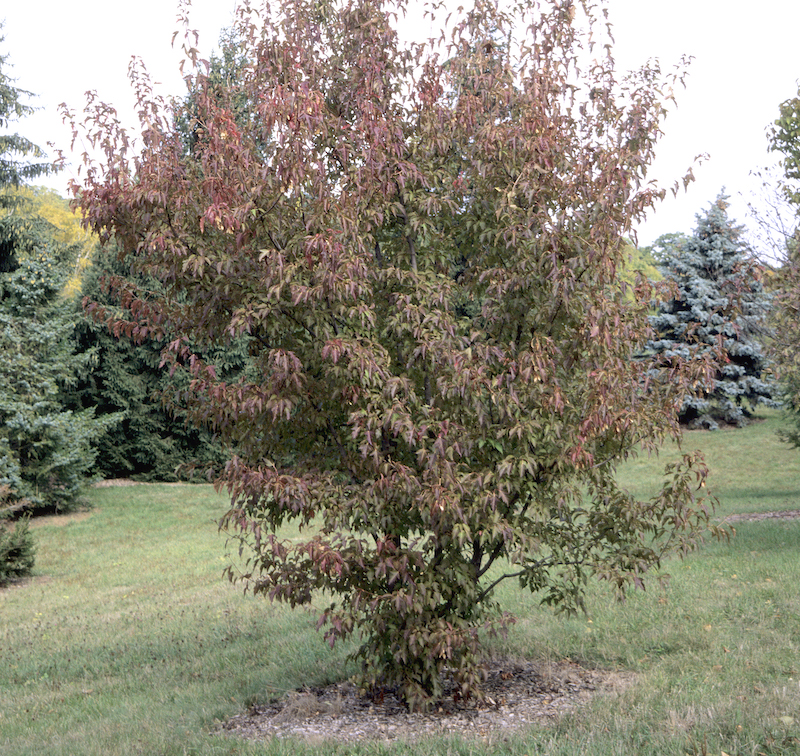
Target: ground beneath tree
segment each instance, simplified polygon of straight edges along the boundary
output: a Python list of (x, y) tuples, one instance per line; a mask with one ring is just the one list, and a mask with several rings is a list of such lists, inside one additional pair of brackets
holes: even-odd
[(425, 714), (409, 713), (393, 692), (385, 692), (379, 699), (362, 693), (350, 683), (294, 691), (274, 703), (254, 706), (246, 713), (235, 716), (221, 727), (221, 731), (230, 735), (257, 740), (288, 737), (297, 737), (313, 742), (332, 740), (340, 742), (412, 740), (424, 736), (453, 735), (499, 743), (516, 730), (533, 725), (547, 725), (583, 706), (597, 695), (617, 695), (631, 684), (634, 674), (585, 669), (572, 661), (536, 664), (522, 660), (499, 659), (487, 664), (488, 679), (484, 689), (487, 697), (481, 702), (454, 702), (450, 696), (437, 709)]
[[(633, 673), (586, 669), (571, 661), (552, 663), (534, 663), (522, 660), (498, 659), (487, 664), (486, 698), (481, 702), (456, 702), (450, 697), (436, 710), (426, 714), (410, 714), (393, 692), (385, 692), (380, 700), (362, 693), (352, 684), (344, 683), (295, 691), (272, 703), (254, 706), (247, 712), (233, 717), (220, 727), (220, 731), (229, 735), (255, 740), (290, 737), (297, 737), (313, 742), (332, 740), (343, 742), (412, 740), (423, 736), (456, 735), (492, 743), (501, 742), (516, 730), (535, 725), (548, 725), (584, 706), (596, 696), (616, 696), (629, 687), (635, 679)], [(723, 523), (730, 522), (800, 518), (800, 509), (769, 512), (736, 514), (725, 517)], [(105, 481), (97, 485), (113, 486), (136, 485), (135, 481), (121, 479)]]
[[(412, 740), (424, 736), (449, 735), (479, 739), (488, 743), (501, 742), (515, 731), (531, 726), (552, 724), (564, 715), (578, 710), (597, 696), (616, 696), (629, 687), (636, 677), (633, 673), (586, 669), (571, 661), (552, 663), (534, 663), (520, 660), (498, 659), (487, 664), (486, 699), (481, 702), (454, 702), (451, 697), (435, 711), (425, 714), (410, 714), (394, 693), (387, 693), (379, 700), (359, 692), (353, 684), (346, 683), (293, 691), (278, 701), (252, 707), (248, 712), (235, 716), (221, 726), (222, 733), (254, 740), (268, 740), (273, 738), (296, 737), (313, 742), (332, 740), (340, 742)], [(729, 522), (800, 518), (800, 509), (773, 512), (747, 513), (728, 516), (723, 522)]]

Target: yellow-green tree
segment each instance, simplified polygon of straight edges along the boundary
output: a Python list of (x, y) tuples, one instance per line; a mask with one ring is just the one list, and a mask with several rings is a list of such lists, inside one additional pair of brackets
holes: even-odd
[[(92, 233), (83, 227), (80, 216), (70, 207), (70, 202), (52, 189), (45, 187), (22, 186), (18, 187), (6, 187), (0, 191), (3, 196), (0, 200), (0, 207), (4, 205), (20, 227), (31, 226), (46, 227), (49, 223), (48, 236), (58, 244), (64, 258), (61, 262), (70, 267), (71, 272), (64, 285), (63, 293), (65, 297), (72, 298), (80, 293), (83, 274), (92, 261), (97, 239)], [(24, 245), (18, 245), (19, 253), (24, 256), (27, 252)]]

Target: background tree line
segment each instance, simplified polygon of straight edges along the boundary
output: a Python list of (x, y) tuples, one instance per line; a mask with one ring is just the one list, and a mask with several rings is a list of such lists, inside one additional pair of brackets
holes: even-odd
[[(0, 583), (31, 571), (34, 549), (25, 518), (31, 514), (68, 511), (85, 503), (83, 492), (93, 479), (131, 477), (147, 480), (170, 480), (208, 474), (208, 466), (221, 466), (226, 457), (222, 446), (207, 429), (190, 424), (179, 408), (179, 398), (188, 380), (183, 370), (170, 375), (161, 368), (161, 349), (157, 343), (120, 340), (105, 327), (83, 316), (82, 298), (105, 302), (109, 293), (104, 281), (129, 273), (129, 266), (110, 249), (100, 249), (97, 238), (84, 228), (67, 200), (51, 190), (32, 185), (54, 169), (40, 148), (18, 133), (3, 133), (0, 142)], [(34, 109), (26, 102), (33, 95), (17, 86), (7, 73), (7, 56), (0, 56), (0, 127), (6, 131)], [(213, 356), (223, 375), (242, 370), (247, 359), (247, 346), (241, 343)], [(6, 526), (9, 517), (17, 521), (13, 528)]]

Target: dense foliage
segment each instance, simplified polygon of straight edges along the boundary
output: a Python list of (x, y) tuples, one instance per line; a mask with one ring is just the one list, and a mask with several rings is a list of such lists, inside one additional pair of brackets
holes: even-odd
[(0, 276), (0, 437), (0, 482), (10, 487), (12, 499), (24, 500), (29, 509), (65, 510), (75, 506), (93, 469), (97, 443), (106, 429), (119, 418), (112, 416), (97, 420), (92, 409), (76, 412), (64, 408), (63, 392), (75, 383), (77, 375), (86, 371), (93, 355), (75, 352), (73, 336), (76, 320), (74, 308), (59, 295), (69, 272), (56, 262), (58, 255), (51, 246), (42, 246), (35, 256), (25, 256), (15, 270)]
[[(69, 201), (51, 189), (39, 186), (23, 186), (3, 191), (3, 199), (14, 204), (14, 213), (6, 218), (27, 231), (18, 234), (15, 245), (19, 254), (22, 250), (32, 251), (36, 239), (45, 238), (57, 246), (61, 257), (57, 262), (72, 271), (62, 291), (66, 297), (75, 297), (81, 288), (83, 273), (91, 263), (98, 241), (82, 226), (80, 216), (71, 210)], [(31, 228), (39, 228), (37, 233), (30, 233)]]
[(712, 381), (685, 395), (680, 414), (680, 421), (692, 427), (717, 428), (720, 422), (741, 426), (759, 403), (774, 406), (774, 386), (766, 379), (767, 363), (762, 346), (766, 323), (768, 300), (760, 279), (760, 271), (742, 237), (742, 228), (735, 225), (728, 216), (726, 198), (721, 194), (705, 213), (697, 217), (697, 226), (692, 235), (672, 234), (660, 238), (654, 246), (664, 278), (674, 284), (673, 296), (660, 304), (659, 311), (652, 319), (656, 337), (649, 346), (654, 351), (670, 358), (678, 356), (685, 360), (697, 359), (709, 354), (718, 355), (719, 363)]
[[(123, 418), (109, 430), (98, 450), (94, 472), (104, 478), (132, 477), (137, 479), (167, 481), (206, 475), (223, 467), (229, 456), (222, 444), (208, 429), (191, 423), (179, 400), (188, 387), (189, 375), (183, 368), (167, 374), (161, 367), (161, 341), (146, 340), (138, 343), (115, 335), (105, 324), (82, 318), (76, 326), (75, 335), (78, 352), (92, 352), (95, 356), (90, 370), (83, 372), (64, 400), (66, 406), (75, 409), (93, 409), (98, 417), (117, 414)], [(98, 252), (83, 278), (82, 294), (93, 302), (113, 306), (115, 300), (108, 292), (115, 278), (130, 273), (130, 260), (117, 258), (115, 247)], [(241, 340), (203, 356), (214, 361), (222, 377), (229, 379), (243, 370), (247, 362), (247, 344)], [(158, 287), (158, 281), (138, 277), (139, 283), (152, 287)]]
[(35, 563), (35, 547), (27, 518), (19, 518), (12, 524), (7, 520), (15, 514), (15, 506), (7, 504), (9, 497), (9, 490), (7, 486), (0, 486), (0, 588), (15, 579), (21, 578), (30, 574)]
[[(365, 684), (400, 686), (411, 706), (423, 706), (441, 696), (440, 670), (450, 667), (463, 695), (479, 694), (481, 633), (506, 626), (492, 593), (501, 580), (515, 579), (563, 611), (579, 609), (587, 579), (593, 574), (622, 591), (641, 582), (666, 554), (694, 547), (710, 516), (700, 486), (706, 468), (691, 454), (671, 469), (653, 500), (638, 501), (616, 483), (615, 467), (629, 455), (680, 432), (675, 413), (687, 383), (703, 379), (696, 362), (636, 360), (648, 336), (649, 287), (620, 284), (631, 226), (663, 195), (645, 182), (672, 81), (653, 66), (620, 78), (606, 46), (591, 47), (605, 32), (590, 2), (519, 2), (507, 14), (486, 3), (453, 15), (444, 45), (400, 43), (393, 21), (403, 2), (288, 0), (279, 9), (264, 7), (257, 22), (243, 9), (235, 30), (238, 75), (221, 82), (188, 44), (190, 105), (160, 101), (141, 68), (133, 71), (143, 132), (135, 147), (103, 103), (92, 102), (84, 133), (105, 153), (104, 165), (88, 164), (85, 184), (74, 188), (89, 227), (133, 257), (135, 273), (156, 278), (161, 288), (143, 287), (133, 278), (116, 289), (129, 316), (99, 302), (91, 306), (94, 316), (136, 340), (169, 337), (162, 359), (190, 370), (193, 379), (181, 398), (190, 417), (209, 426), (237, 451), (220, 480), (232, 496), (224, 524), (250, 555), (245, 575), (256, 592), (298, 606), (323, 592), (329, 602), (319, 621), (330, 642), (359, 633)], [(224, 348), (241, 335), (249, 338), (253, 370), (230, 383), (196, 349)], [(291, 520), (302, 526), (300, 539), (281, 541), (275, 530)]]
[(783, 434), (787, 441), (800, 449), (800, 90), (798, 96), (781, 103), (779, 117), (775, 122), (770, 134), (771, 149), (781, 153), (784, 178), (781, 187), (784, 197), (795, 210), (796, 218), (793, 231), (787, 232), (782, 249), (775, 250), (782, 264), (775, 275), (776, 292), (773, 313), (773, 352), (783, 392), (782, 396), (785, 409), (793, 421), (793, 426)]
[[(72, 337), (76, 315), (61, 293), (79, 254), (80, 245), (64, 238), (61, 229), (35, 210), (38, 194), (16, 186), (20, 182), (48, 172), (49, 166), (24, 161), (28, 156), (41, 157), (42, 152), (22, 136), (0, 136), (0, 481), (13, 508), (63, 510), (75, 505), (93, 467), (96, 443), (115, 418), (95, 420), (92, 410), (75, 413), (63, 408), (62, 393), (91, 360), (91, 354), (80, 354), (74, 351)], [(31, 109), (22, 102), (27, 93), (14, 87), (1, 68), (6, 58), (0, 58), (0, 125), (7, 127), (9, 122), (28, 113)]]

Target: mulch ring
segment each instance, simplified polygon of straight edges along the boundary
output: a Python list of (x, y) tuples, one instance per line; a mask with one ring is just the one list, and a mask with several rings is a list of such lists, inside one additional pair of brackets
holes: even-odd
[(635, 676), (631, 673), (587, 669), (569, 660), (536, 664), (524, 660), (494, 659), (487, 666), (488, 678), (484, 687), (485, 698), (481, 701), (454, 701), (452, 696), (444, 700), (439, 708), (427, 713), (410, 713), (393, 691), (385, 691), (378, 697), (364, 693), (350, 682), (289, 692), (280, 699), (264, 705), (257, 705), (225, 722), (219, 730), (225, 734), (256, 740), (293, 737), (312, 742), (409, 741), (428, 736), (454, 735), (499, 743), (516, 730), (533, 725), (547, 725), (580, 708), (597, 695), (618, 695), (632, 684)]

